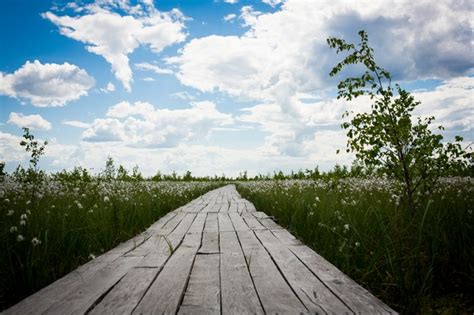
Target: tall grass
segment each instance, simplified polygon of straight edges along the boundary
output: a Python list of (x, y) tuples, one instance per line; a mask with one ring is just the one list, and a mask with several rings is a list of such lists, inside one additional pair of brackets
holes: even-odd
[(7, 307), (48, 284), (98, 255), (112, 248), (121, 242), (134, 236), (168, 212), (175, 209), (220, 184), (195, 182), (185, 183), (162, 182), (158, 183), (141, 181), (132, 182), (108, 181), (93, 179), (89, 181), (73, 180), (53, 180), (46, 177), (39, 183), (31, 184), (7, 176), (0, 184), (0, 309)]
[(469, 293), (473, 290), (474, 236), (473, 230), (474, 222), (474, 180), (470, 178), (450, 178), (441, 180), (432, 194), (425, 196), (423, 203), (414, 217), (406, 210), (406, 205), (395, 193), (395, 183), (382, 179), (363, 180), (355, 179), (324, 181), (276, 181), (242, 182), (238, 185), (239, 192), (254, 203), (257, 209), (275, 217), (277, 221), (355, 280), (369, 289), (392, 307), (404, 313), (432, 312), (436, 300), (454, 294), (471, 306), (454, 305), (452, 310), (471, 309), (474, 304)]

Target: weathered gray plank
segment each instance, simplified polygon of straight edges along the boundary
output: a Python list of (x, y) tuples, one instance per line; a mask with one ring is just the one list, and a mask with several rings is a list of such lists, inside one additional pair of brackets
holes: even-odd
[(233, 213), (237, 212), (238, 208), (238, 204), (236, 202), (232, 202), (229, 207), (228, 212), (235, 212)]
[(259, 230), (266, 229), (266, 227), (261, 224), (251, 213), (244, 213), (243, 212), (242, 217), (248, 226), (253, 230)]
[(234, 228), (231, 221), (229, 216), (228, 213), (219, 213), (218, 216), (219, 227), (219, 231), (222, 232), (234, 231)]
[[(131, 313), (145, 293), (147, 289), (160, 271), (172, 253), (173, 243), (177, 247), (184, 237), (185, 233), (189, 230), (192, 222), (194, 222), (190, 220), (196, 216), (193, 214), (188, 214), (179, 223), (179, 228), (173, 228), (169, 225), (168, 235), (158, 235), (153, 243), (154, 247), (149, 248), (149, 254), (140, 261), (135, 268), (129, 271), (122, 280), (113, 287), (103, 299), (92, 309), (91, 313), (95, 314), (124, 313)], [(203, 222), (201, 218), (206, 216), (198, 214), (195, 220)]]
[(246, 200), (245, 204), (246, 208), (246, 211), (249, 212), (256, 212), (256, 209), (254, 205), (250, 202)]
[(61, 298), (61, 300), (51, 304), (49, 308), (44, 312), (50, 314), (76, 314), (85, 313), (98, 299), (102, 295), (116, 283), (132, 268), (138, 263), (141, 257), (124, 257), (105, 267), (95, 274), (92, 278), (78, 286), (68, 291), (66, 295)]
[(255, 230), (254, 232), (272, 257), (286, 279), (300, 299), (311, 313), (320, 313), (331, 312), (339, 314), (349, 313), (352, 311), (345, 305), (316, 277), (306, 267), (293, 253), (268, 230)]
[[(180, 304), (182, 296), (186, 287), (189, 275), (194, 261), (195, 255), (201, 243), (201, 233), (187, 233), (182, 244), (176, 249), (156, 279), (152, 284), (134, 311), (133, 314), (164, 313), (176, 313)], [(195, 221), (191, 227), (192, 230), (203, 228), (203, 220)]]
[(218, 224), (217, 213), (208, 213), (206, 221), (202, 238), (202, 244), (199, 249), (199, 253), (208, 254), (214, 253), (219, 253), (218, 234)]
[(221, 258), (221, 268), (220, 272), (221, 278), (222, 312), (224, 314), (262, 314), (264, 313), (250, 275), (240, 244), (234, 231), (229, 232), (220, 232)]
[[(143, 241), (150, 237), (151, 231), (148, 230), (121, 244), (91, 261), (83, 265), (39, 291), (23, 300), (19, 303), (4, 311), (5, 314), (29, 314), (45, 312), (51, 305), (60, 301), (71, 291), (73, 291), (94, 277), (99, 272), (107, 266), (126, 253), (136, 249), (139, 244), (144, 245)], [(151, 226), (152, 231), (167, 223), (171, 217), (176, 216), (170, 213), (159, 220)]]
[(229, 217), (230, 217), (234, 227), (236, 231), (243, 230), (245, 231), (250, 229), (241, 216), (237, 213), (229, 213)]
[(210, 254), (202, 255), (198, 254), (195, 259), (190, 277), (188, 286), (186, 290), (182, 304), (179, 309), (179, 314), (220, 314), (220, 296), (219, 273), (219, 254)]
[(136, 306), (151, 283), (161, 269), (157, 267), (153, 268), (144, 267), (146, 268), (133, 268), (129, 270), (123, 279), (116, 285), (112, 289), (88, 314), (95, 314), (99, 315), (106, 314), (130, 314), (134, 308)]
[(307, 310), (287, 284), (269, 255), (255, 236), (251, 230), (238, 230), (237, 233), (252, 277), (255, 285), (256, 290), (259, 296), (264, 309), (266, 313), (277, 314), (293, 314), (306, 313)]
[(286, 230), (285, 229), (281, 229), (277, 230), (275, 228), (272, 232), (283, 244), (290, 245), (302, 245), (301, 241), (299, 240), (293, 235)]
[(338, 295), (339, 298), (355, 312), (365, 314), (391, 314), (397, 313), (374, 296), (368, 291), (351, 279), (330, 263), (307, 246), (293, 246), (289, 248), (325, 285)]

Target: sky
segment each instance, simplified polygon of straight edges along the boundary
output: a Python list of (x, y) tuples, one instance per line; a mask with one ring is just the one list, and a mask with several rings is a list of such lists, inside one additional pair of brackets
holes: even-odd
[[(411, 92), (421, 104), (414, 114), (436, 116), (435, 126), (444, 125), (445, 141), (461, 135), (467, 145), (473, 141), (474, 103), (473, 2), (460, 0), (425, 1), (257, 0), (98, 0), (94, 1), (2, 0), (0, 14), (0, 161), (6, 162), (6, 169), (11, 172), (19, 164), (28, 166), (28, 156), (20, 146), (22, 127), (28, 127), (37, 138), (49, 142), (39, 167), (50, 172), (82, 166), (96, 173), (103, 169), (108, 156), (131, 170), (136, 164), (145, 175), (153, 175), (159, 170), (166, 173), (191, 171), (195, 175), (236, 175), (245, 169), (251, 175), (311, 168), (330, 169), (336, 164), (351, 165), (352, 154), (336, 154), (336, 150), (345, 148), (347, 137), (340, 127), (342, 113), (349, 109), (358, 112), (370, 109), (370, 100), (361, 97), (351, 102), (336, 99), (338, 82), (343, 76), (329, 78), (330, 69), (342, 58), (327, 46), (326, 39), (331, 35), (356, 43), (358, 30), (366, 30), (378, 64), (390, 71), (395, 82)], [(342, 75), (357, 73), (357, 69), (350, 69)]]

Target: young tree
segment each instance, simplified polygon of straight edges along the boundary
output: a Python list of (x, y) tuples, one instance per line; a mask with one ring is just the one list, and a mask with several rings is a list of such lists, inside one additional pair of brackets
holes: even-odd
[[(361, 161), (366, 167), (374, 167), (391, 177), (400, 180), (410, 210), (414, 216), (418, 203), (417, 196), (429, 190), (439, 177), (451, 168), (467, 168), (472, 154), (461, 148), (462, 137), (457, 136), (454, 143), (442, 144), (442, 135), (432, 133), (430, 126), (434, 120), (434, 117), (412, 119), (412, 112), (420, 103), (408, 92), (396, 84), (394, 89), (391, 84), (391, 76), (389, 72), (376, 64), (374, 57), (374, 51), (368, 44), (368, 37), (365, 31), (359, 31), (360, 43), (356, 45), (348, 43), (344, 40), (332, 37), (328, 38), (327, 42), (330, 47), (336, 49), (336, 53), (346, 52), (350, 53), (330, 71), (330, 76), (335, 76), (348, 65), (359, 64), (365, 67), (365, 72), (359, 77), (350, 77), (343, 80), (338, 84), (338, 97), (349, 101), (363, 95), (367, 95), (374, 100), (369, 113), (357, 113), (349, 122), (343, 122), (342, 127), (348, 131), (347, 151), (355, 153), (357, 159)], [(346, 111), (342, 117), (347, 117), (351, 114)], [(440, 125), (439, 129), (444, 130)]]
[(34, 171), (34, 173), (38, 173), (38, 163), (40, 158), (44, 153), (45, 148), (48, 143), (45, 141), (41, 144), (36, 140), (34, 135), (30, 133), (29, 128), (23, 127), (24, 134), (23, 135), (24, 141), (23, 139), (20, 143), (21, 146), (25, 147), (26, 152), (30, 152), (30, 169)]

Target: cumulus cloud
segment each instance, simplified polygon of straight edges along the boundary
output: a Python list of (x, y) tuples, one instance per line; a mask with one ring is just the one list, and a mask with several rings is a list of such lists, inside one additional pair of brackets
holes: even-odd
[(19, 99), (29, 100), (34, 106), (43, 107), (51, 107), (64, 106), (68, 102), (76, 100), (82, 96), (87, 95), (87, 91), (94, 86), (95, 82), (93, 78), (88, 75), (86, 71), (74, 65), (68, 63), (60, 64), (48, 63), (42, 64), (40, 61), (36, 60), (32, 63), (28, 61), (20, 68), (11, 74), (7, 74), (0, 72), (0, 94)]
[(152, 71), (156, 73), (157, 74), (173, 74), (173, 71), (169, 69), (164, 69), (157, 66), (156, 65), (145, 62), (143, 63), (137, 63), (135, 64), (135, 68), (145, 71)]
[(433, 3), (429, 1), (398, 1), (390, 4), (370, 1), (358, 2), (336, 1), (287, 0), (276, 12), (262, 14), (247, 6), (242, 8), (240, 17), (250, 29), (241, 36), (219, 36), (213, 35), (195, 39), (186, 44), (178, 56), (168, 59), (169, 63), (178, 65), (177, 77), (182, 83), (203, 91), (220, 91), (236, 97), (273, 101), (275, 90), (287, 89), (287, 94), (294, 95), (298, 92), (309, 92), (335, 84), (328, 77), (329, 70), (340, 58), (326, 45), (326, 37), (337, 36), (356, 41), (359, 28), (367, 30), (381, 64), (394, 74), (396, 80), (423, 78), (447, 78), (465, 73), (473, 69), (472, 48), (472, 28), (470, 24), (471, 5), (454, 1), (445, 1)]
[(78, 128), (83, 128), (81, 129), (89, 128), (91, 124), (75, 120), (66, 120), (68, 121), (63, 121), (62, 124), (67, 125)]
[(50, 130), (52, 127), (51, 123), (43, 118), (39, 114), (33, 115), (23, 115), (22, 113), (10, 112), (8, 123), (16, 125), (19, 127), (25, 127), (29, 128), (33, 130)]
[(155, 108), (152, 104), (145, 102), (136, 102), (132, 104), (128, 102), (121, 102), (109, 108), (104, 119), (95, 119), (89, 128), (84, 131), (82, 137), (85, 142), (122, 142), (129, 146), (136, 147), (175, 147), (180, 143), (203, 138), (215, 127), (230, 125), (233, 121), (232, 116), (218, 111), (215, 104), (211, 102), (192, 102), (190, 108), (172, 110)]
[(238, 15), (231, 13), (233, 14), (229, 14), (223, 17), (223, 20), (227, 22), (227, 21), (231, 21), (235, 19), (237, 16)]
[[(140, 45), (148, 47), (155, 53), (159, 53), (167, 46), (184, 41), (186, 34), (184, 30), (184, 24), (185, 18), (179, 10), (175, 9), (168, 12), (159, 12), (150, 1), (139, 2), (135, 5), (131, 5), (128, 1), (98, 1), (86, 6), (76, 16), (58, 15), (52, 12), (43, 13), (42, 16), (59, 27), (61, 34), (86, 44), (86, 49), (90, 52), (101, 56), (109, 63), (116, 78), (121, 81), (126, 90), (131, 91), (132, 71), (129, 65), (129, 55)], [(119, 11), (124, 13), (122, 16)]]
[(109, 82), (106, 86), (100, 89), (101, 92), (107, 93), (114, 92), (115, 90), (115, 85), (113, 83)]
[(282, 3), (284, 1), (282, 0), (262, 0), (262, 2), (267, 4), (273, 7), (274, 7)]
[[(357, 31), (361, 29), (367, 30), (378, 61), (384, 67), (391, 71), (396, 80), (410, 80), (424, 78), (436, 78), (446, 80), (473, 71), (474, 63), (472, 56), (472, 29), (469, 16), (473, 13), (472, 5), (466, 2), (448, 1), (437, 2), (404, 0), (390, 3), (369, 1), (355, 2), (339, 0), (333, 1), (292, 0), (282, 1), (269, 1), (265, 3), (280, 5), (275, 12), (265, 13), (256, 11), (250, 6), (243, 6), (239, 17), (247, 30), (242, 36), (222, 36), (212, 35), (194, 39), (187, 43), (177, 56), (167, 59), (168, 63), (177, 67), (176, 75), (181, 83), (203, 92), (220, 92), (240, 100), (256, 102), (257, 106), (247, 109), (241, 118), (245, 121), (259, 125), (267, 133), (265, 149), (272, 154), (285, 154), (293, 156), (304, 156), (310, 154), (307, 145), (318, 131), (339, 128), (340, 115), (345, 109), (353, 107), (362, 108), (370, 103), (362, 100), (349, 104), (326, 98), (318, 101), (305, 99), (305, 94), (316, 93), (322, 95), (335, 88), (338, 78), (329, 78), (329, 70), (342, 58), (329, 49), (325, 39), (331, 36), (343, 37), (349, 41), (357, 41)], [(470, 98), (462, 94), (463, 101)], [(462, 124), (469, 123), (464, 119)]]

